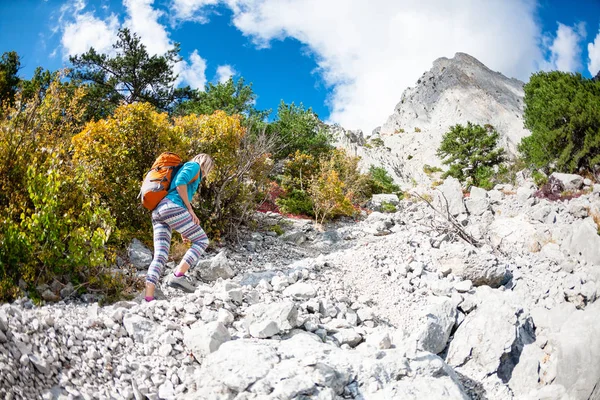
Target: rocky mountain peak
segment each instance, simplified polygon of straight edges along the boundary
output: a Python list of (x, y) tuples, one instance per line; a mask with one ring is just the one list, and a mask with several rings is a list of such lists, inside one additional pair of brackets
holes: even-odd
[(443, 57), (434, 61), (431, 69), (423, 74), (417, 81), (415, 86), (407, 88), (402, 95), (392, 114), (382, 126), (374, 131), (374, 135), (383, 140), (384, 145), (377, 148), (360, 148), (358, 143), (348, 144), (348, 140), (342, 141), (341, 145), (351, 149), (353, 153), (361, 156), (366, 164), (383, 164), (400, 184), (412, 186), (415, 180), (419, 182), (428, 181), (428, 176), (422, 171), (425, 164), (441, 167), (441, 162), (435, 154), (444, 134), (452, 125), (470, 122), (482, 125), (491, 124), (500, 134), (500, 144), (511, 155), (516, 154), (518, 145), (522, 138), (530, 133), (523, 127), (523, 82), (503, 75), (490, 69), (474, 57), (465, 53), (458, 53), (452, 58)]

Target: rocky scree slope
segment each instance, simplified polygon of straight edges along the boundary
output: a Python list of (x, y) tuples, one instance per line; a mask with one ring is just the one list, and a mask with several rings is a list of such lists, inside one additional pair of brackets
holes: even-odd
[[(500, 73), (492, 71), (472, 56), (457, 52), (453, 59), (441, 58), (434, 61), (432, 69), (424, 73), (415, 86), (405, 90), (393, 113), (381, 127), (376, 129), (368, 139), (364, 139), (362, 131), (347, 131), (340, 127), (332, 127), (337, 145), (348, 149), (351, 153), (362, 157), (363, 166), (373, 165), (383, 165), (403, 187), (412, 187), (413, 179), (419, 182), (429, 182), (429, 177), (423, 171), (423, 165), (442, 167), (441, 162), (435, 154), (444, 134), (455, 124), (465, 124), (469, 121), (481, 125), (491, 124), (500, 134), (500, 146), (504, 147), (510, 155), (515, 155), (517, 146), (523, 137), (530, 134), (523, 126), (523, 82), (516, 79), (509, 79)], [(374, 138), (382, 139), (384, 145), (380, 146), (373, 142)]]
[[(600, 240), (593, 218), (600, 214), (600, 186), (587, 187), (583, 196), (562, 203), (537, 199), (533, 183), (524, 180), (519, 187), (499, 186), (491, 191), (475, 188), (464, 199), (459, 182), (449, 177), (431, 196), (436, 212), (424, 201), (396, 201), (398, 210), (395, 214), (372, 213), (362, 221), (332, 224), (326, 232), (317, 231), (310, 221), (288, 220), (276, 214), (257, 214), (260, 232), (248, 232), (242, 244), (202, 260), (194, 272), (199, 287), (193, 295), (164, 288), (167, 299), (149, 303), (126, 301), (103, 307), (76, 298), (36, 307), (27, 298), (0, 306), (0, 397), (8, 399), (183, 399), (549, 399), (596, 399), (600, 389), (600, 274)], [(139, 268), (145, 269), (149, 250), (139, 247), (130, 249)], [(458, 225), (477, 245), (466, 243), (448, 220)], [(269, 226), (286, 226), (286, 233), (278, 237)]]

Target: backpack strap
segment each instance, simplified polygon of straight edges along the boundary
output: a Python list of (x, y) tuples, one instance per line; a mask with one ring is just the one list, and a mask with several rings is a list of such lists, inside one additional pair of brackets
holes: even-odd
[(199, 179), (201, 180), (202, 177), (201, 170), (200, 170), (193, 179), (187, 184), (192, 183)]

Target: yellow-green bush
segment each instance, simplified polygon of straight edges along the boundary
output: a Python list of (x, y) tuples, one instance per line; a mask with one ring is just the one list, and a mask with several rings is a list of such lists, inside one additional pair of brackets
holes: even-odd
[(350, 156), (343, 150), (335, 149), (323, 155), (318, 161), (311, 155), (298, 151), (289, 157), (284, 166), (283, 174), (280, 181), (285, 194), (276, 201), (282, 212), (314, 216), (320, 222), (332, 217), (345, 215), (349, 216), (355, 213), (354, 205), (359, 205), (366, 201), (371, 195), (371, 184), (369, 175), (361, 174), (358, 167), (359, 158)]
[(340, 180), (344, 183), (344, 195), (349, 199), (352, 204), (358, 205), (368, 201), (372, 194), (371, 189), (371, 177), (367, 174), (362, 174), (358, 165), (361, 157), (349, 156), (344, 149), (336, 149), (331, 152), (330, 157), (321, 159), (321, 170), (324, 164), (329, 164), (328, 169), (332, 169), (338, 172)]
[(62, 74), (55, 74), (54, 79), (47, 89), (44, 96), (36, 95), (24, 101), (22, 93), (17, 93), (13, 107), (5, 104), (0, 111), (0, 208), (7, 207), (11, 204), (22, 204), (27, 202), (24, 182), (28, 168), (34, 158), (41, 163), (50, 153), (58, 153), (63, 159), (67, 159), (71, 136), (80, 129), (83, 124), (82, 120), (85, 107), (81, 101), (85, 93), (83, 89), (61, 83)]
[(137, 103), (119, 106), (112, 116), (104, 120), (90, 122), (72, 139), (74, 150), (73, 160), (76, 166), (83, 168), (92, 189), (110, 209), (112, 216), (116, 219), (118, 228), (124, 230), (124, 233), (148, 232), (151, 228), (149, 215), (141, 206), (137, 198), (142, 180), (158, 155), (165, 151), (171, 151), (181, 148), (181, 131), (172, 125), (167, 114), (156, 112), (153, 106), (147, 103)]
[(281, 177), (281, 186), (285, 194), (277, 199), (276, 203), (282, 212), (297, 215), (301, 215), (314, 216), (313, 206), (313, 202), (307, 191), (309, 187), (314, 174), (318, 173), (319, 163), (313, 155), (301, 153), (298, 149), (294, 154), (290, 155), (284, 164), (283, 173)]
[(101, 207), (98, 198), (89, 192), (83, 171), (75, 169), (69, 159), (69, 145), (72, 134), (81, 128), (84, 107), (80, 102), (84, 91), (60, 82), (60, 75), (56, 75), (43, 96), (35, 96), (24, 102), (18, 92), (14, 107), (3, 107), (0, 117), (0, 300), (9, 300), (19, 295), (19, 281), (34, 295), (36, 287), (53, 279), (77, 281), (87, 288), (95, 287), (92, 280), (101, 278), (105, 275), (104, 268), (107, 264), (105, 244), (112, 230), (113, 222), (107, 210)]
[(329, 217), (339, 215), (352, 215), (355, 211), (349, 198), (345, 193), (346, 184), (341, 180), (337, 171), (333, 168), (333, 164), (329, 162), (324, 162), (321, 166), (319, 174), (312, 179), (309, 191), (313, 204), (314, 213), (316, 221), (322, 223)]

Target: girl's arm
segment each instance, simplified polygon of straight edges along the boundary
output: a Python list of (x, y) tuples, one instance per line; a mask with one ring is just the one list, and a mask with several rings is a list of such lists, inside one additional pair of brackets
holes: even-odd
[(192, 217), (193, 223), (197, 225), (201, 224), (200, 223), (199, 219), (196, 215), (188, 199), (187, 186), (187, 184), (184, 184), (177, 186), (176, 189), (178, 193)]

